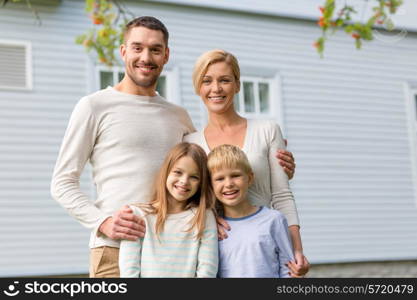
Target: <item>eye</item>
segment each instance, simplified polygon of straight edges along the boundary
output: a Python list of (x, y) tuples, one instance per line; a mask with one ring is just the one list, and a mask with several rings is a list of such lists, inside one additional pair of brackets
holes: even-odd
[(182, 174), (181, 171), (177, 170), (174, 170), (173, 173), (177, 175), (181, 175)]
[(210, 84), (211, 82), (211, 80), (206, 79), (202, 81), (202, 84)]
[(220, 82), (227, 83), (231, 82), (230, 81), (229, 79), (221, 79)]
[(199, 180), (199, 177), (197, 176), (191, 176), (191, 178), (195, 180)]
[(150, 50), (154, 53), (157, 54), (161, 53), (161, 50), (157, 48), (154, 48)]
[(219, 178), (214, 178), (215, 181), (219, 182), (225, 179), (223, 178), (225, 177), (217, 177)]

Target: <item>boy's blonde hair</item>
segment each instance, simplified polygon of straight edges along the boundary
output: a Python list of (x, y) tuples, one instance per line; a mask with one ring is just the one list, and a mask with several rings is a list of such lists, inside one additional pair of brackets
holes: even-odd
[(247, 174), (253, 174), (253, 172), (247, 157), (245, 153), (238, 147), (231, 145), (225, 144), (220, 146), (215, 147), (209, 154), (207, 163), (210, 174), (216, 171), (221, 170), (225, 168), (239, 168), (243, 170)]

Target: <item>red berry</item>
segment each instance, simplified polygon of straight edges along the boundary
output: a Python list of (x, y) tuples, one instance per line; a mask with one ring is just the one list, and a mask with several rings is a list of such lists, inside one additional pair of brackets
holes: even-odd
[(326, 24), (325, 19), (324, 21), (324, 17), (320, 17), (319, 21), (317, 22), (320, 27), (324, 27)]

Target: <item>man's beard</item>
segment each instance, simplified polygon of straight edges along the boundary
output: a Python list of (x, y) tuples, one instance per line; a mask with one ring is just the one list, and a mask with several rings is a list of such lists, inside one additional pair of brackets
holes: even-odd
[(140, 79), (136, 77), (134, 73), (132, 72), (126, 72), (129, 77), (136, 85), (141, 87), (148, 88), (154, 85), (157, 81), (159, 77), (160, 73), (154, 75), (149, 77)]

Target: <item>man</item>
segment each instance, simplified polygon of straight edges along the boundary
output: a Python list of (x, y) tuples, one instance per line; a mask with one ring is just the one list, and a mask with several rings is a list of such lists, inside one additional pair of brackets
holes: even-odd
[[(75, 107), (68, 125), (54, 171), (51, 187), (52, 196), (74, 217), (83, 225), (92, 230), (90, 238), (90, 277), (119, 277), (118, 260), (119, 239), (134, 240), (144, 235), (145, 229), (144, 223), (125, 205), (138, 201), (145, 202), (149, 200), (153, 178), (169, 149), (182, 140), (183, 136), (195, 130), (188, 113), (182, 108), (166, 101), (155, 92), (157, 80), (169, 58), (168, 39), (169, 35), (165, 26), (157, 18), (145, 16), (134, 19), (126, 25), (123, 43), (120, 48), (120, 53), (125, 65), (125, 75), (120, 83), (82, 98)], [(93, 203), (79, 189), (79, 177), (88, 159), (92, 165), (94, 181), (97, 187), (97, 198)], [(294, 170), (292, 154), (284, 151), (280, 157), (284, 159), (280, 163), (286, 165), (290, 178)]]

